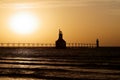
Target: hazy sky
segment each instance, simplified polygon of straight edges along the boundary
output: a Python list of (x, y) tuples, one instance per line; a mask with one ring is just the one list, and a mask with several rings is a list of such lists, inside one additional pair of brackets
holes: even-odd
[[(50, 43), (54, 43), (56, 39), (57, 41), (58, 35), (58, 33), (59, 25), (64, 34), (64, 38), (68, 43), (71, 42), (90, 43), (95, 43), (95, 41), (98, 37), (100, 41), (100, 45), (105, 46), (120, 46), (120, 0), (0, 0), (0, 42), (29, 42)], [(26, 12), (34, 14), (39, 20), (39, 27), (34, 33), (21, 35), (22, 34), (13, 33), (15, 32), (10, 29), (9, 19), (10, 17), (15, 15), (21, 12)]]

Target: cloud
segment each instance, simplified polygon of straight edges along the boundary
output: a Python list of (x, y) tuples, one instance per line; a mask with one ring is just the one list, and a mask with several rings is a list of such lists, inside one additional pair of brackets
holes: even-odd
[(119, 9), (120, 7), (120, 0), (8, 0), (10, 1), (6, 0), (1, 0), (0, 5), (1, 8), (24, 8), (22, 7), (29, 8), (48, 8), (63, 7), (97, 7), (95, 8), (99, 7), (110, 8), (108, 9), (112, 8), (110, 9), (117, 8)]
[(66, 0), (65, 1), (63, 0), (58, 0), (60, 1), (56, 0), (52, 0), (48, 1), (49, 0), (43, 0), (45, 1), (41, 1), (27, 2), (10, 2), (4, 3), (6, 2), (1, 3), (1, 6), (0, 7), (6, 8), (10, 8), (19, 7), (25, 5), (30, 7), (31, 9), (31, 7), (36, 8), (34, 7), (46, 8), (49, 7), (47, 8), (52, 7), (77, 7), (87, 5), (82, 2), (83, 1), (77, 0), (68, 0), (70, 1)]

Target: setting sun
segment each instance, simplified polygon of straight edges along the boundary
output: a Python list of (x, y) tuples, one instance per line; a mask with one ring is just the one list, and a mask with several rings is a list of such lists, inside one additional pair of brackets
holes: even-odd
[(35, 16), (35, 15), (32, 14), (27, 12), (22, 12), (18, 13), (14, 15), (10, 18), (10, 22), (9, 20), (11, 30), (17, 33), (22, 34), (29, 34), (33, 32), (37, 29), (38, 25), (38, 20)]

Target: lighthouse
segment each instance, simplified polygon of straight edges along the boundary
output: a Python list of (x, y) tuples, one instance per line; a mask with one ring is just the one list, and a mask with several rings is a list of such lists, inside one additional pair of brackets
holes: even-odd
[(59, 32), (58, 39), (55, 43), (56, 44), (56, 48), (61, 49), (67, 48), (66, 47), (66, 42), (63, 38), (63, 34), (61, 30), (59, 28)]

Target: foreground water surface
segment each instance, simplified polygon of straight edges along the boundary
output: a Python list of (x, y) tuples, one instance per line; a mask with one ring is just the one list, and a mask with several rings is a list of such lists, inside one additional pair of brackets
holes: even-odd
[(44, 48), (0, 48), (0, 80), (61, 80), (65, 79), (69, 80), (120, 80), (120, 68), (119, 70), (120, 64), (120, 53), (119, 49), (114, 49), (112, 50), (108, 48), (102, 49), (90, 49), (86, 48), (84, 49), (79, 48), (71, 49), (73, 48), (66, 49), (62, 49)]

